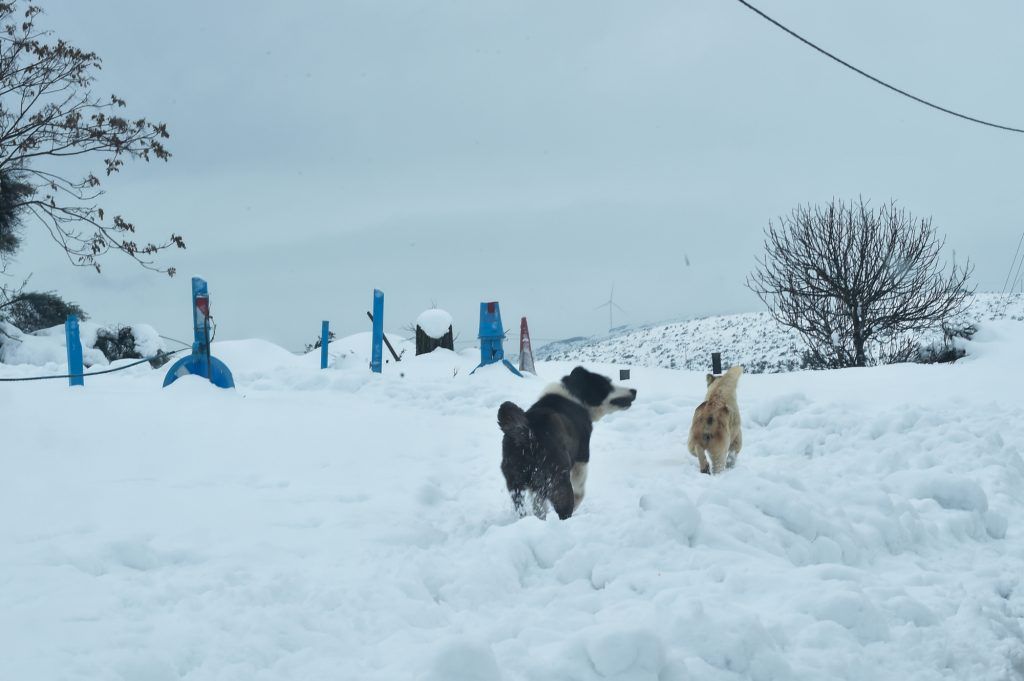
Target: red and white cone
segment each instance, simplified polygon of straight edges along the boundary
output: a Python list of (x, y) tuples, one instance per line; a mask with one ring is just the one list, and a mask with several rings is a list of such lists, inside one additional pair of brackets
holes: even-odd
[(521, 324), (520, 341), (519, 370), (522, 372), (528, 372), (536, 375), (534, 360), (526, 317), (521, 317)]

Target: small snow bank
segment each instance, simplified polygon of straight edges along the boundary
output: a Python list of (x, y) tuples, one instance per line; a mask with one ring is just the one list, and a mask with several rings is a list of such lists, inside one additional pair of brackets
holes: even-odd
[[(337, 369), (363, 368), (368, 370), (372, 352), (372, 332), (362, 332), (331, 341), (328, 347), (328, 354), (331, 367)], [(407, 341), (397, 334), (385, 332), (385, 336), (403, 361), (406, 357), (415, 355), (415, 345)], [(383, 349), (383, 357), (385, 364), (392, 364), (394, 360), (386, 346)], [(314, 355), (319, 363), (319, 349), (306, 356)]]
[[(107, 365), (118, 359), (152, 357), (162, 350), (168, 350), (163, 340), (152, 326), (145, 324), (115, 325), (84, 321), (79, 323), (80, 338), (83, 348), (83, 361), (86, 367), (97, 365)], [(67, 367), (66, 333), (63, 325), (42, 329), (30, 334), (23, 333), (11, 324), (0, 322), (0, 363), (12, 365), (29, 365), (43, 367), (56, 365)], [(102, 347), (114, 350), (109, 357), (103, 352)]]
[(54, 365), (66, 364), (66, 355), (65, 344), (46, 337), (23, 333), (11, 324), (4, 322), (0, 322), (0, 363), (12, 365), (32, 365), (42, 367)]
[[(278, 368), (283, 370), (303, 366), (303, 358), (271, 342), (259, 339), (220, 341), (211, 344), (211, 353), (227, 364), (229, 368), (245, 371), (261, 368), (269, 369)], [(319, 355), (319, 348), (315, 354)]]
[(416, 321), (416, 325), (420, 327), (429, 338), (439, 339), (445, 336), (453, 323), (452, 316), (444, 310), (434, 309), (427, 310), (420, 314)]

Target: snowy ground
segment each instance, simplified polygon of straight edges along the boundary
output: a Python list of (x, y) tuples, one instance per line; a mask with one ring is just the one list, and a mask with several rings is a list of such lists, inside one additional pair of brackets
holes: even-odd
[[(684, 446), (689, 416), (703, 395), (703, 374), (635, 367), (630, 385), (640, 391), (635, 408), (597, 423), (587, 498), (569, 521), (513, 518), (499, 469), (500, 437), (494, 414), (505, 398), (527, 405), (571, 364), (539, 363), (544, 378), (517, 379), (500, 367), (469, 374), (474, 357), (441, 352), (388, 365), (382, 377), (366, 370), (367, 335), (331, 343), (339, 367), (320, 372), (318, 352), (299, 358), (263, 341), (216, 343), (214, 351), (234, 370), (238, 390), (221, 391), (189, 378), (161, 391), (162, 373), (144, 365), (69, 389), (63, 382), (1, 383), (0, 570), (0, 679), (164, 681), (314, 679), (718, 681), (735, 679), (1000, 680), (1024, 678), (1024, 494), (1023, 323), (989, 323), (971, 345), (972, 356), (953, 365), (908, 365), (862, 370), (746, 376), (739, 383), (745, 445), (735, 470), (716, 478), (701, 476)], [(0, 376), (36, 375), (38, 367), (0, 366)]]

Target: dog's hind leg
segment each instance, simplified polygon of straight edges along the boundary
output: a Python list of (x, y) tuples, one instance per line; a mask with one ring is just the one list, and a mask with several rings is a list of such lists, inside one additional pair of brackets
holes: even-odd
[(727, 457), (728, 453), (723, 443), (713, 443), (713, 449), (709, 450), (708, 454), (711, 461), (711, 474), (716, 475), (725, 471), (727, 466)]
[(524, 497), (525, 490), (521, 488), (515, 488), (509, 490), (515, 512), (521, 517), (525, 516)]
[(569, 479), (565, 479), (554, 484), (551, 491), (550, 500), (553, 507), (560, 519), (566, 519), (572, 516), (575, 509), (575, 496), (572, 484)]
[(711, 474), (710, 462), (711, 456), (710, 452), (706, 450), (703, 450), (698, 454), (698, 458), (701, 474)]
[(688, 442), (687, 448), (690, 454), (697, 459), (700, 467), (700, 472), (705, 474), (709, 473), (708, 462), (704, 454), (704, 449), (698, 443), (691, 439)]
[(534, 491), (532, 494), (532, 506), (534, 515), (543, 520), (547, 514), (547, 499), (544, 495)]
[(701, 474), (710, 474), (709, 461), (709, 455), (704, 448), (698, 445), (692, 445), (691, 443), (690, 452), (698, 461)]
[(577, 509), (582, 501), (585, 493), (585, 485), (587, 477), (587, 466), (589, 465), (585, 462), (576, 462), (573, 466), (570, 472), (570, 481), (574, 496), (573, 507), (573, 512)]
[(742, 435), (741, 431), (737, 431), (736, 435), (733, 438), (730, 446), (726, 464), (727, 468), (733, 468), (739, 453), (740, 453), (742, 446)]

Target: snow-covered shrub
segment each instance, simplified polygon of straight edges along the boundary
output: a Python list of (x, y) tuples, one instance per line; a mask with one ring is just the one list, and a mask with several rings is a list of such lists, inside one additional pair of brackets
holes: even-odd
[(94, 347), (102, 352), (109, 362), (120, 359), (140, 359), (144, 356), (138, 351), (135, 335), (132, 327), (118, 325), (110, 328), (102, 328), (97, 331)]

